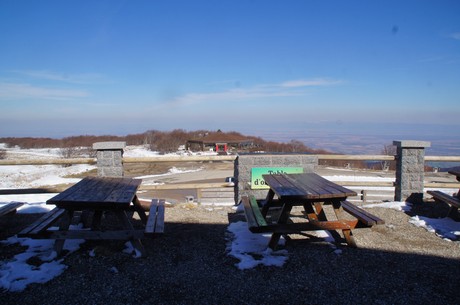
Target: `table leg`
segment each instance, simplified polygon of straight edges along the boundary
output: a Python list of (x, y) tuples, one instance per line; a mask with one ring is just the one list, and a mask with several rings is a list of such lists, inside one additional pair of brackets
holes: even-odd
[(266, 218), (267, 214), (270, 207), (270, 205), (273, 199), (275, 194), (273, 190), (271, 189), (270, 188), (266, 198), (265, 202), (262, 208), (261, 212), (264, 218)]
[[(129, 219), (125, 211), (116, 211), (114, 212), (123, 225), (127, 230), (134, 231), (134, 228), (129, 220)], [(140, 239), (132, 238), (134, 239), (130, 239), (130, 241), (135, 249), (139, 251), (141, 255), (141, 257), (145, 257), (146, 256), (146, 252), (142, 244)]]
[[(314, 202), (313, 205), (309, 203), (303, 205), (307, 213), (309, 220), (326, 221), (324, 222), (328, 221), (328, 220), (324, 211), (322, 202)], [(335, 230), (328, 230), (328, 231), (334, 239), (334, 240), (338, 241), (342, 239), (339, 233)]]
[(103, 215), (103, 211), (101, 210), (96, 210), (95, 212), (94, 210), (93, 217), (91, 226), (91, 230), (97, 231), (96, 230), (100, 229), (102, 216)]
[[(278, 219), (277, 223), (280, 224), (286, 224), (289, 219), (289, 216), (292, 209), (292, 205), (286, 204), (284, 204), (282, 208), (281, 213)], [(278, 244), (279, 240), (281, 236), (281, 233), (273, 233), (269, 242), (269, 243), (268, 247), (274, 250), (275, 250)]]
[(317, 215), (319, 220), (323, 221), (327, 221), (327, 218), (324, 211), (323, 206), (321, 202), (315, 202), (314, 205), (316, 212)]
[(146, 225), (148, 219), (144, 209), (141, 204), (139, 200), (138, 199), (137, 195), (135, 195), (132, 202), (133, 202), (134, 207), (144, 225)]
[[(62, 218), (59, 227), (59, 231), (68, 231), (72, 220), (74, 211), (72, 210), (67, 210), (67, 215)], [(61, 255), (65, 241), (65, 239), (56, 239), (55, 243), (54, 244), (54, 249), (59, 257), (60, 253)]]
[[(342, 229), (342, 232), (347, 243), (350, 247), (358, 248), (355, 240), (351, 229)], [(343, 219), (342, 215), (344, 214), (343, 209), (341, 206), (341, 202), (339, 201), (333, 201), (332, 204), (335, 213), (338, 220)]]
[(318, 216), (313, 207), (311, 204), (312, 203), (304, 203), (303, 206), (305, 211), (307, 215), (308, 220), (318, 220)]

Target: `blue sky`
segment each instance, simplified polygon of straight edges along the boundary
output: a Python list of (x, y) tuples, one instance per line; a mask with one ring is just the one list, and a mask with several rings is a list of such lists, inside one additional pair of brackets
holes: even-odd
[(339, 130), (358, 122), (360, 126), (378, 126), (379, 132), (384, 132), (385, 126), (400, 124), (429, 124), (441, 133), (445, 131), (460, 134), (460, 1), (454, 1), (229, 1), (45, 1), (0, 0), (0, 136), (43, 136), (56, 137), (85, 134), (125, 134), (141, 132), (151, 129), (166, 130), (181, 128), (188, 130), (205, 129), (235, 130), (250, 134), (260, 131), (299, 129), (316, 124)]

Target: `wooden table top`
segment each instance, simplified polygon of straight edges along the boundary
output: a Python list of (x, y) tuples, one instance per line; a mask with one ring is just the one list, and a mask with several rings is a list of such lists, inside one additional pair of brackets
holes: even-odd
[(349, 196), (357, 196), (356, 192), (343, 187), (320, 176), (314, 173), (305, 173), (301, 174), (292, 174), (262, 175), (265, 181), (279, 198), (287, 197), (291, 198), (316, 200), (319, 199), (345, 198)]
[(90, 177), (86, 177), (76, 184), (47, 201), (47, 204), (53, 204), (61, 208), (72, 209), (121, 209), (129, 207), (136, 194), (136, 192), (142, 181), (141, 179), (124, 178)]

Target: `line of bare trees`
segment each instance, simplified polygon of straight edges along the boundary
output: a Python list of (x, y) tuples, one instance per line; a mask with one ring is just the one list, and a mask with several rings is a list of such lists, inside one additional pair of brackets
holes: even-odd
[[(188, 140), (202, 138), (206, 136), (210, 133), (217, 133), (207, 130), (187, 131), (180, 129), (170, 131), (149, 130), (143, 133), (120, 136), (105, 135), (101, 136), (86, 135), (67, 137), (61, 139), (43, 138), (0, 138), (0, 143), (5, 143), (11, 147), (16, 145), (22, 148), (61, 148), (60, 152), (62, 157), (66, 158), (89, 157), (95, 157), (95, 152), (91, 148), (93, 143), (105, 141), (124, 141), (129, 145), (146, 145), (153, 151), (158, 151), (164, 153), (173, 152), (177, 151), (180, 146), (185, 144)], [(329, 154), (332, 152), (322, 149), (313, 149), (307, 146), (303, 142), (296, 140), (292, 140), (286, 143), (271, 141), (267, 141), (259, 137), (249, 136), (245, 136), (235, 131), (223, 132), (219, 130), (216, 132), (222, 135), (222, 138), (244, 138), (250, 141), (252, 145), (245, 147), (248, 152), (261, 151), (268, 152), (291, 153)], [(319, 165), (359, 168), (367, 168), (372, 167), (376, 169), (387, 170), (394, 170), (396, 162), (384, 161), (373, 164), (363, 161), (355, 161), (351, 164), (349, 161), (337, 160), (321, 160)], [(384, 146), (381, 152), (384, 155), (396, 155), (396, 147), (390, 144)], [(0, 151), (0, 159), (5, 157), (5, 152)]]
[[(61, 148), (60, 152), (62, 157), (68, 158), (87, 157), (95, 157), (95, 151), (92, 150), (92, 144), (96, 142), (111, 141), (123, 141), (130, 145), (146, 145), (153, 151), (158, 151), (164, 153), (177, 151), (180, 146), (185, 144), (188, 140), (201, 138), (213, 132), (208, 130), (186, 131), (180, 128), (170, 131), (149, 130), (143, 133), (122, 136), (104, 135), (100, 136), (88, 135), (66, 137), (61, 139), (24, 137), (22, 138), (0, 138), (0, 143), (5, 143), (10, 147), (18, 146), (24, 149), (33, 148)], [(292, 140), (286, 143), (282, 143), (273, 141), (267, 141), (259, 137), (249, 136), (245, 136), (235, 131), (223, 132), (219, 130), (223, 138), (245, 138), (253, 144), (244, 148), (249, 152), (259, 151), (270, 152), (293, 153), (329, 154), (332, 152), (321, 149), (313, 149), (307, 146), (303, 142), (296, 140)], [(383, 161), (371, 165), (364, 161), (355, 161), (351, 165), (348, 161), (338, 160), (321, 160), (319, 165), (338, 166), (350, 166), (354, 168), (369, 168), (370, 166), (376, 169), (387, 170), (394, 170), (395, 166), (395, 161)], [(384, 155), (396, 155), (396, 147), (391, 144), (384, 146), (381, 152)], [(5, 150), (0, 150), (0, 159), (6, 158), (6, 154)]]
[[(171, 131), (165, 131), (151, 130), (138, 134), (132, 134), (124, 136), (118, 136), (106, 135), (100, 136), (86, 135), (66, 137), (61, 139), (24, 137), (20, 138), (11, 137), (7, 138), (0, 138), (0, 143), (5, 143), (10, 147), (18, 146), (24, 149), (35, 148), (61, 148), (63, 157), (75, 157), (87, 154), (93, 143), (105, 141), (124, 141), (129, 145), (148, 145), (152, 151), (167, 152), (173, 152), (183, 145), (189, 140), (203, 137), (211, 132), (206, 130), (188, 131), (181, 129), (176, 129)], [(260, 150), (268, 152), (274, 152), (297, 153), (301, 152), (312, 153), (329, 153), (324, 150), (315, 150), (308, 147), (303, 143), (297, 140), (293, 140), (287, 143), (282, 143), (271, 141), (266, 141), (259, 137), (245, 136), (237, 132), (232, 131), (230, 132), (221, 132), (224, 139), (226, 136), (246, 138), (254, 144), (247, 149), (251, 151)]]

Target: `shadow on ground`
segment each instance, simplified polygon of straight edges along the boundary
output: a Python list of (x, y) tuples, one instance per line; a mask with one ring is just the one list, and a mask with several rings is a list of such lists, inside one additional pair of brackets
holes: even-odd
[[(21, 293), (0, 292), (1, 304), (201, 304), (367, 304), (459, 304), (460, 260), (433, 256), (343, 247), (340, 255), (335, 254), (328, 244), (296, 239), (286, 244), (289, 259), (283, 267), (259, 267), (242, 271), (235, 267), (237, 260), (227, 255), (228, 233), (226, 224), (166, 222), (165, 234), (157, 238), (143, 240), (149, 257), (136, 259), (121, 251), (124, 247), (123, 241), (89, 241), (83, 244), (80, 250), (65, 257), (63, 262), (69, 267), (62, 275), (44, 284), (32, 284)], [(1, 238), (17, 233), (21, 228), (32, 221), (35, 215), (19, 214), (0, 219)], [(5, 260), (22, 249), (8, 249), (0, 245), (2, 253), (1, 259)], [(232, 221), (242, 220), (241, 215), (230, 213), (228, 219)], [(95, 256), (88, 255), (94, 249)]]

